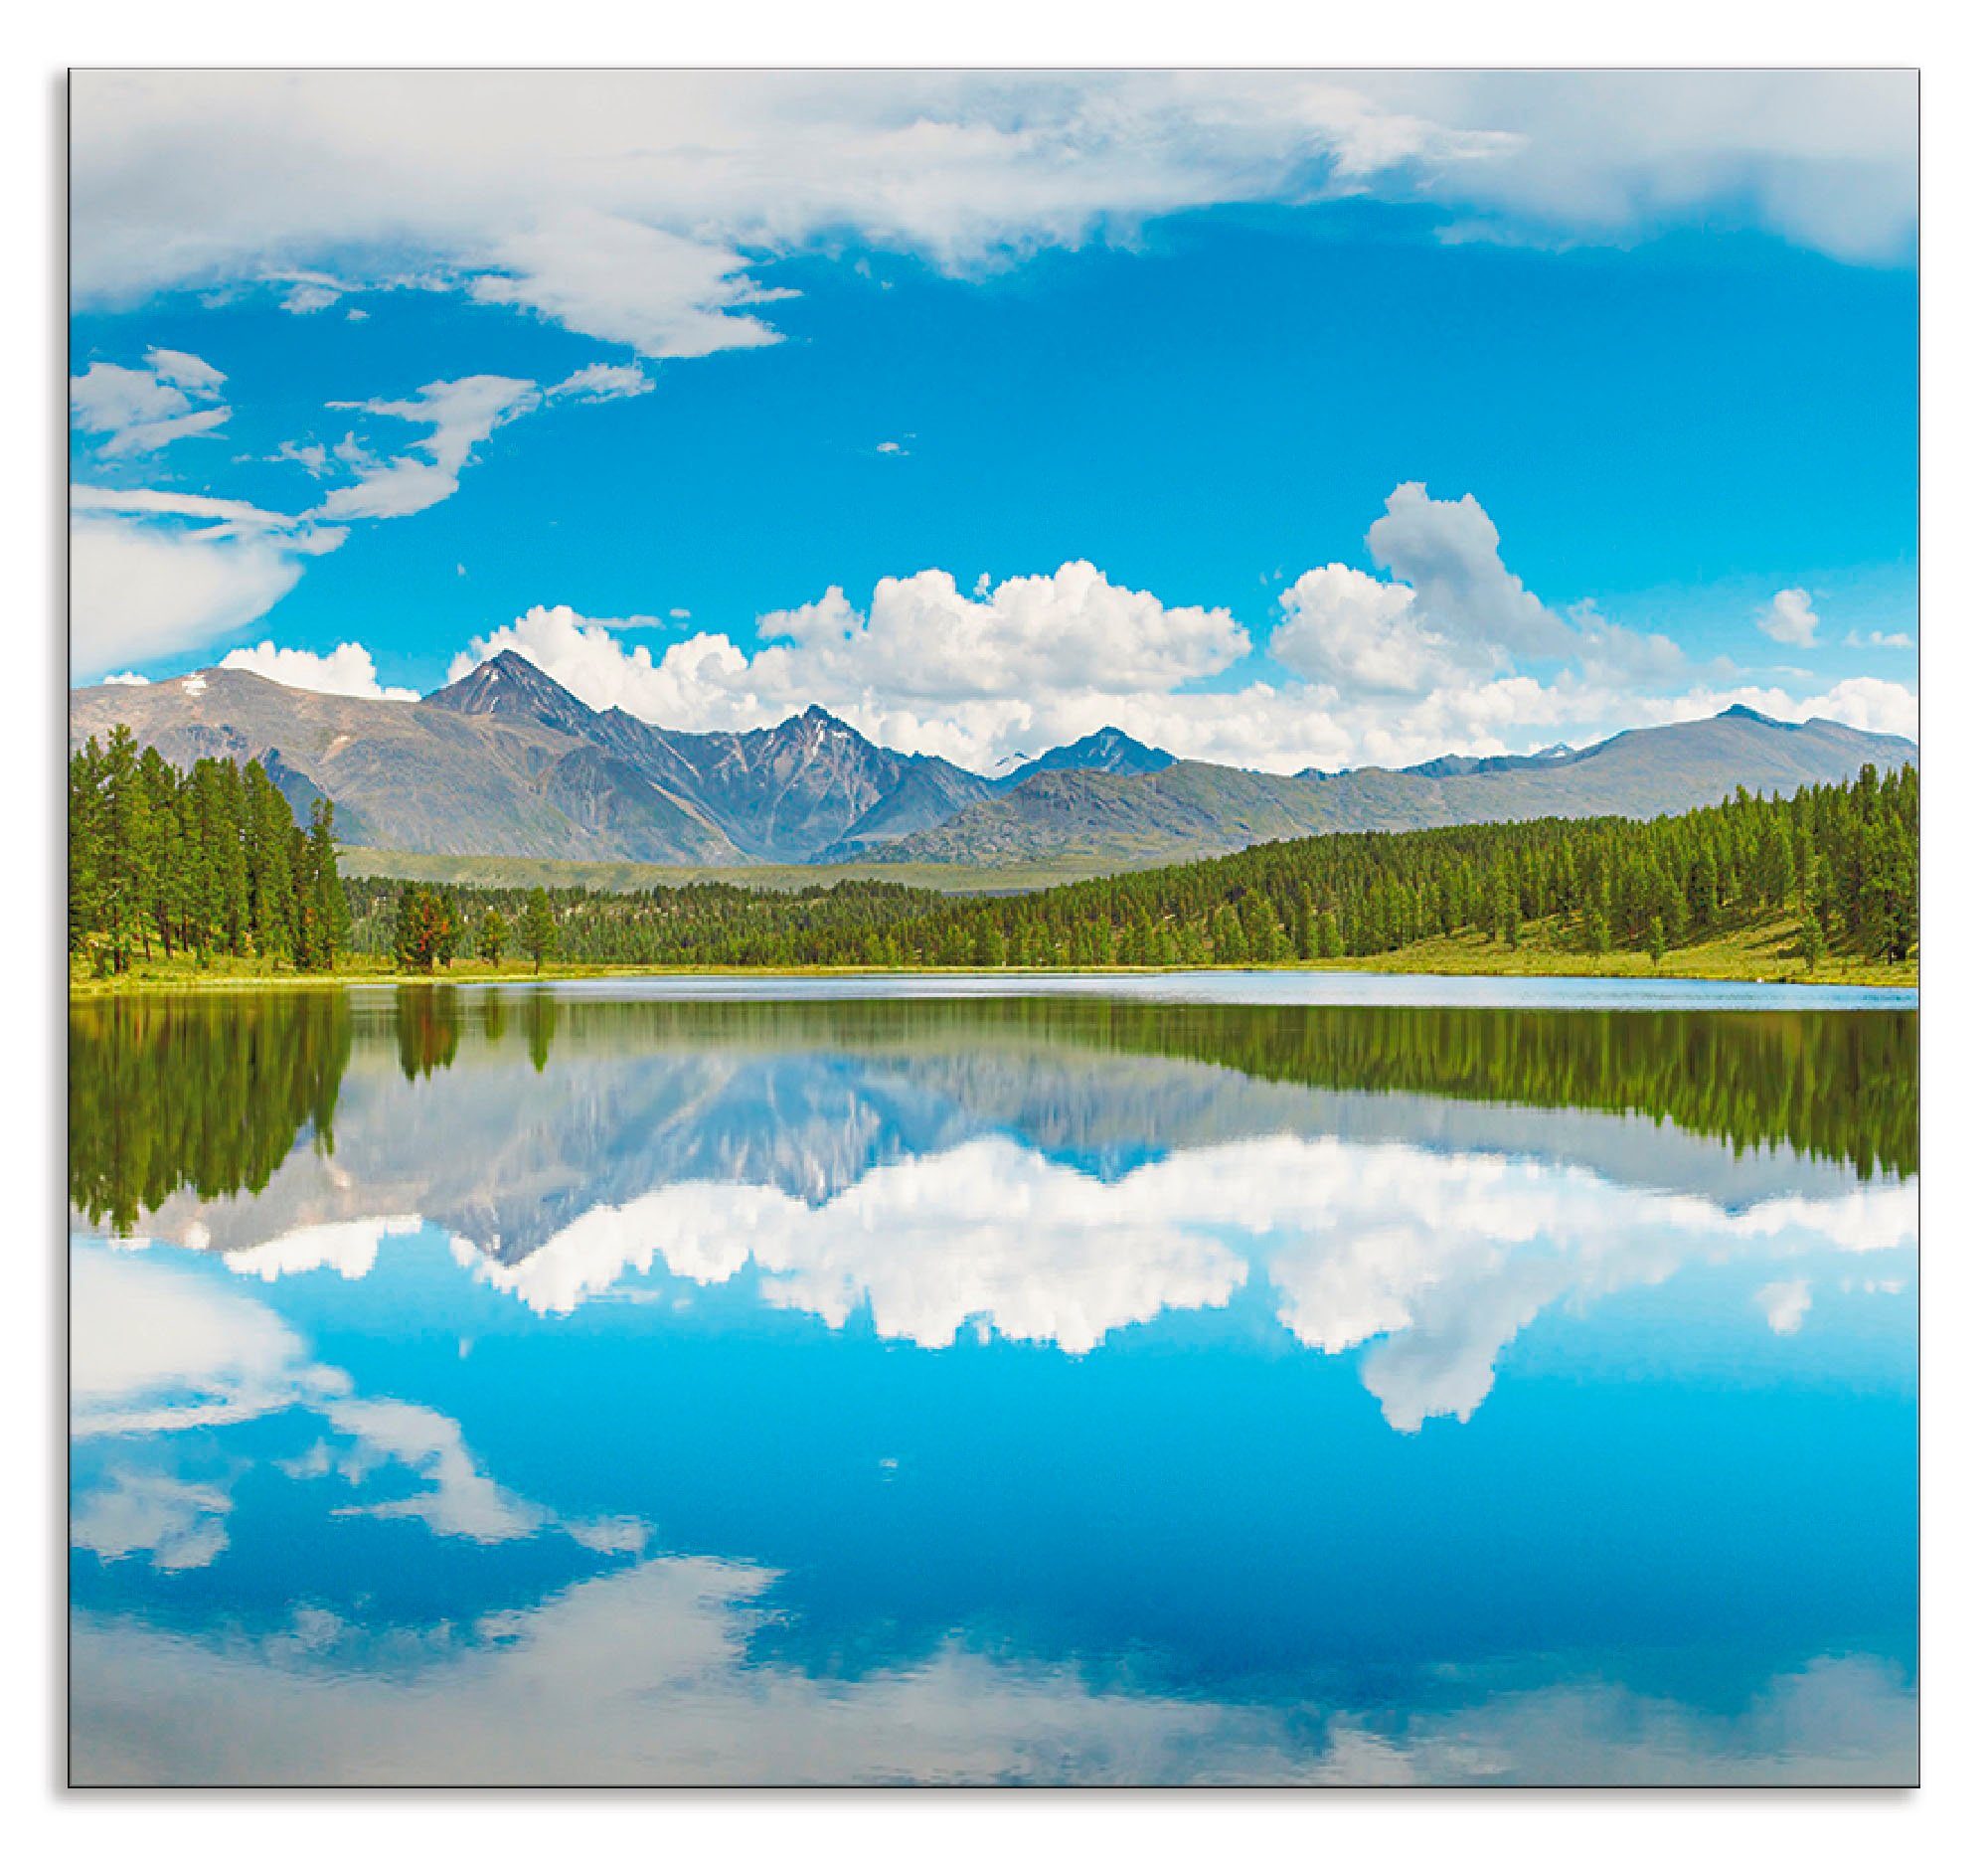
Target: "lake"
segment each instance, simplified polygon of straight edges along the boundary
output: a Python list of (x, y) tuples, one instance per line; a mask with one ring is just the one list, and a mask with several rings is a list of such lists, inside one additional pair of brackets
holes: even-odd
[(1176, 981), (651, 982), (144, 997), (78, 1004), (70, 1015), (71, 1761), (77, 1782), (1911, 1783), (1917, 1775), (1917, 997), (1791, 988), (1196, 975)]

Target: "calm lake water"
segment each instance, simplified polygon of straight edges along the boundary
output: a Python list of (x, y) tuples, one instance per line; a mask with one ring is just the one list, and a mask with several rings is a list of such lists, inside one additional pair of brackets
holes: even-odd
[(89, 1782), (1909, 1782), (1917, 1776), (1917, 1015), (1897, 997), (1777, 989), (1320, 981), (1268, 975), (1067, 987), (622, 984), (131, 1000), (71, 1014), (72, 1767)]

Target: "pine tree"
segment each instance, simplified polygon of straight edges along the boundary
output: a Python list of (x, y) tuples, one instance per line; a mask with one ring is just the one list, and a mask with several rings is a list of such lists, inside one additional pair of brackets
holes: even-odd
[(520, 942), (523, 949), (533, 960), (535, 972), (541, 971), (545, 958), (556, 951), (559, 937), (558, 926), (547, 891), (541, 886), (531, 892), (520, 933)]
[(313, 933), (308, 964), (326, 970), (333, 968), (338, 954), (350, 941), (350, 910), (337, 869), (333, 803), (327, 799), (314, 800), (305, 861), (308, 877)]

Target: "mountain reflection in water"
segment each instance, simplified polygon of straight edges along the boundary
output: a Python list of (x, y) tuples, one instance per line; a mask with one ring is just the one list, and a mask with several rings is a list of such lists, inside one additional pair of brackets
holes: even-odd
[[(78, 1777), (1401, 1781), (1910, 1777), (1915, 1758), (1916, 1013), (1609, 1012), (1155, 1004), (1099, 996), (759, 1001), (588, 996), (582, 988), (426, 988), (115, 1001), (72, 1011), (74, 1753)], [(196, 1733), (171, 1704), (190, 1689), (215, 1704)]]

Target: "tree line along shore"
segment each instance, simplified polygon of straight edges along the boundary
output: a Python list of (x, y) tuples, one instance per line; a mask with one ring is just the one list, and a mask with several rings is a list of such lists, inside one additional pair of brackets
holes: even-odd
[(390, 974), (467, 978), (521, 971), (1234, 967), (1319, 962), (1437, 972), (1659, 972), (1730, 978), (1915, 979), (1918, 937), (1918, 770), (1912, 765), (1773, 797), (1739, 789), (1718, 805), (1653, 819), (1561, 818), (1276, 841), (1204, 861), (1097, 877), (1019, 895), (958, 895), (867, 878), (773, 892), (716, 880), (611, 894), (585, 889), (490, 888), (340, 874), (332, 803), (314, 799), (306, 826), (260, 764), (204, 758), (182, 771), (118, 728), (71, 756), (68, 948), (75, 987)]
[(481, 989), (412, 985), (396, 988), (388, 1014), (358, 1014), (345, 988), (266, 989), (219, 1011), (210, 997), (138, 989), (80, 1006), (69, 1043), (69, 1199), (91, 1226), (122, 1236), (183, 1188), (206, 1200), (264, 1190), (307, 1130), (319, 1151), (335, 1151), (341, 1087), (357, 1049), (387, 1047), (409, 1082), (498, 1054), (543, 1071), (573, 1047), (591, 1060), (615, 1049), (693, 1058), (715, 1049), (1009, 1052), (1042, 1047), (1217, 1066), (1247, 1077), (1302, 1087), (1590, 1109), (1667, 1121), (1722, 1141), (1736, 1154), (1786, 1149), (1851, 1164), (1861, 1178), (1913, 1176), (1919, 1167), (1917, 1030), (1905, 1012), (1658, 1013), (1213, 1004), (1190, 1013), (1143, 1011), (1099, 994), (698, 1000), (654, 996), (576, 1000), (547, 987)]

